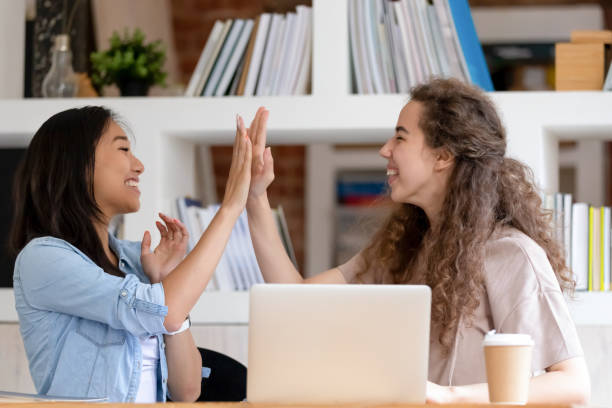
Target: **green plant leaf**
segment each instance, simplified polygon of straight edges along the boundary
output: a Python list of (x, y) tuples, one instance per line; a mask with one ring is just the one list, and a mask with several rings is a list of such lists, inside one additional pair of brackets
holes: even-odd
[(105, 51), (94, 52), (89, 55), (92, 66), (92, 82), (97, 86), (106, 85), (128, 80), (132, 78), (142, 80), (148, 83), (163, 85), (167, 74), (162, 70), (166, 57), (163, 43), (159, 40), (146, 44), (144, 32), (137, 28), (131, 34), (127, 28), (123, 30), (123, 35), (116, 31), (111, 36), (109, 40), (110, 48)]

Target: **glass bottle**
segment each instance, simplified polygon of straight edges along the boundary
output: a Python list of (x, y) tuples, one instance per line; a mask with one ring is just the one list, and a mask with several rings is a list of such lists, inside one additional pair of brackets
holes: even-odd
[(52, 59), (52, 64), (50, 69), (43, 81), (42, 88), (42, 93), (44, 97), (74, 97), (78, 89), (77, 79), (72, 68), (72, 54), (70, 48), (70, 37), (66, 34), (56, 35)]

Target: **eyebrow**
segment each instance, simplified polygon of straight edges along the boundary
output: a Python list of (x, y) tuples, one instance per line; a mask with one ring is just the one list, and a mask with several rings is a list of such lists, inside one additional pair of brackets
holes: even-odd
[(112, 142), (115, 142), (117, 140), (122, 140), (129, 141), (129, 138), (128, 140), (127, 136), (122, 135), (118, 135), (116, 136), (115, 136)]
[(395, 131), (399, 133), (400, 132), (409, 133), (407, 129), (402, 126), (397, 126), (395, 129)]

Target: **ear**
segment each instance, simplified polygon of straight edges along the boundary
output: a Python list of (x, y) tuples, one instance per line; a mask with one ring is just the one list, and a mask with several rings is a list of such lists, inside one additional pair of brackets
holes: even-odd
[(454, 163), (454, 157), (448, 149), (444, 148), (439, 148), (436, 153), (436, 157), (435, 170), (441, 171), (451, 168)]

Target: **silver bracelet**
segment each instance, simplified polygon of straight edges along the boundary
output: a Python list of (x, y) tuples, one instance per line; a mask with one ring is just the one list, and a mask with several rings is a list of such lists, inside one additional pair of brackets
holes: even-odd
[(190, 316), (189, 314), (183, 323), (182, 323), (181, 327), (177, 330), (176, 331), (167, 333), (167, 335), (173, 335), (181, 333), (185, 331), (190, 328), (191, 324)]

